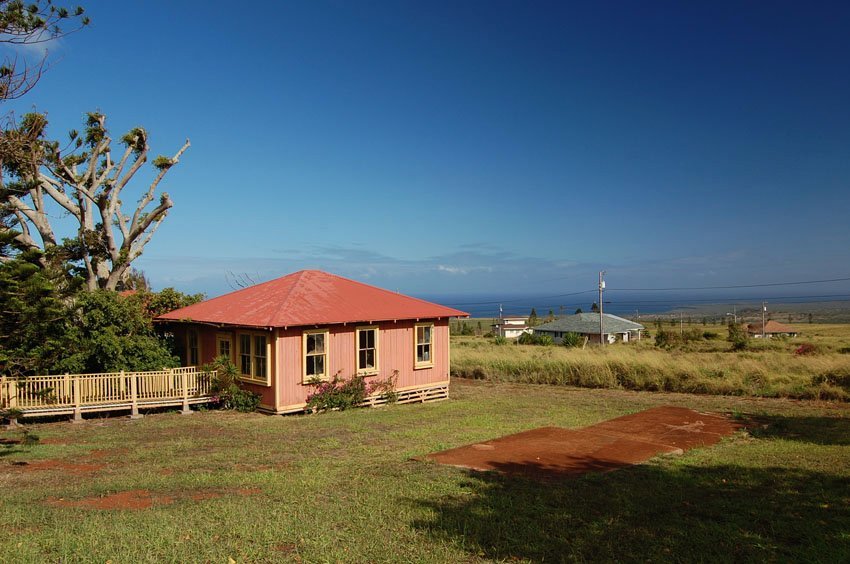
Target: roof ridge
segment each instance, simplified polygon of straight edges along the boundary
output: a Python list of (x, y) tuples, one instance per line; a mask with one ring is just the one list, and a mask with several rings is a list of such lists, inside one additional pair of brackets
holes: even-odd
[(274, 280), (280, 280), (285, 278), (296, 277), (298, 279), (294, 281), (287, 292), (279, 307), (275, 309), (273, 313), (268, 320), (268, 326), (274, 326), (274, 321), (278, 316), (278, 315), (284, 308), (284, 306), (288, 305), (288, 301), (292, 294), (295, 288), (308, 270), (304, 269), (296, 272), (276, 279)]

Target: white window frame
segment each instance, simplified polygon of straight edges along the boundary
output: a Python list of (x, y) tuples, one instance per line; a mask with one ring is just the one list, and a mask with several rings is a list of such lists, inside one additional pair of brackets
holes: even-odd
[[(356, 371), (358, 375), (373, 375), (378, 374), (379, 370), (380, 338), (379, 326), (374, 325), (372, 326), (361, 326), (355, 328), (355, 359)], [(374, 341), (374, 367), (362, 367), (360, 363), (360, 354), (361, 350), (360, 343), (360, 333), (367, 331), (374, 331), (375, 338)]]
[[(239, 379), (246, 382), (267, 386), (271, 386), (271, 358), (272, 360), (271, 347), (272, 340), (270, 334), (263, 332), (239, 331), (236, 335), (236, 342), (238, 349), (237, 354)], [(265, 337), (265, 349), (264, 353), (265, 363), (265, 374), (259, 375), (255, 373), (256, 361), (260, 356), (256, 354), (256, 337)], [(243, 335), (249, 337), (250, 348), (247, 354), (250, 359), (250, 374), (243, 373), (242, 368), (242, 357), (244, 353), (242, 339)]]
[[(434, 322), (425, 322), (414, 324), (413, 339), (414, 369), (426, 368), (430, 368), (434, 366)], [(430, 327), (430, 340), (427, 344), (429, 345), (429, 360), (420, 362), (418, 353), (419, 347), (427, 343), (419, 343), (418, 338), (418, 329), (421, 327)]]
[[(306, 330), (302, 332), (302, 349), (301, 353), (302, 375), (302, 383), (307, 384), (316, 379), (323, 381), (330, 381), (329, 358), (329, 329), (314, 329), (312, 330)], [(324, 364), (323, 362), (324, 373), (320, 375), (307, 375), (307, 344), (308, 336), (318, 334), (324, 335), (324, 350), (321, 356), (324, 356)], [(310, 355), (314, 357), (319, 355)]]

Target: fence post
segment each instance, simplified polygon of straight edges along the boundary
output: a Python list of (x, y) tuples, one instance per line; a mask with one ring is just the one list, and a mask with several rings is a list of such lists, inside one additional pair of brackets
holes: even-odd
[(17, 388), (17, 380), (14, 378), (10, 378), (7, 380), (8, 386), (8, 406), (10, 409), (18, 407)]
[(184, 369), (181, 373), (182, 394), (183, 400), (182, 409), (181, 413), (185, 415), (193, 414), (189, 406), (188, 397), (188, 371)]
[[(131, 373), (130, 382), (131, 406), (131, 412), (130, 419), (139, 419), (143, 417), (138, 410), (138, 384), (137, 380), (140, 374), (136, 373)], [(122, 382), (124, 378), (124, 372), (122, 369)]]
[[(81, 402), (80, 375), (76, 374), (73, 379), (73, 396), (74, 408), (73, 423), (79, 423), (83, 421), (81, 409)], [(68, 375), (66, 372), (66, 378)]]

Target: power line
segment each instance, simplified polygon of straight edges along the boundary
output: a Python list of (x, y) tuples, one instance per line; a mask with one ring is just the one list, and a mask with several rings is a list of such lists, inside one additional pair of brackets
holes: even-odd
[(850, 281), (850, 276), (843, 278), (839, 278), (819, 280), (757, 284), (720, 286), (690, 287), (649, 288), (608, 288), (607, 291), (670, 291), (693, 290), (728, 289), (733, 289), (752, 288), (799, 285), (823, 283), (846, 281)]
[(501, 303), (514, 303), (522, 301), (537, 300), (544, 300), (577, 295), (596, 292), (594, 288), (593, 290), (589, 290), (557, 295), (536, 297), (525, 297), (512, 300), (499, 300), (483, 302), (470, 302), (448, 303), (442, 305), (450, 306), (488, 305), (497, 305)]

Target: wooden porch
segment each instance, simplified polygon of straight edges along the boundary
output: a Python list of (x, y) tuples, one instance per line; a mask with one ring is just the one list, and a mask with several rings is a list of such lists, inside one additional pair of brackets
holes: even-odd
[(132, 417), (139, 417), (139, 409), (181, 405), (184, 413), (190, 412), (190, 405), (209, 402), (211, 398), (211, 386), (216, 372), (204, 372), (193, 366), (144, 372), (124, 372), (89, 374), (69, 374), (0, 379), (0, 411), (11, 411), (21, 417), (53, 416), (67, 414), (73, 415), (75, 420), (82, 420), (83, 413), (130, 410)]

